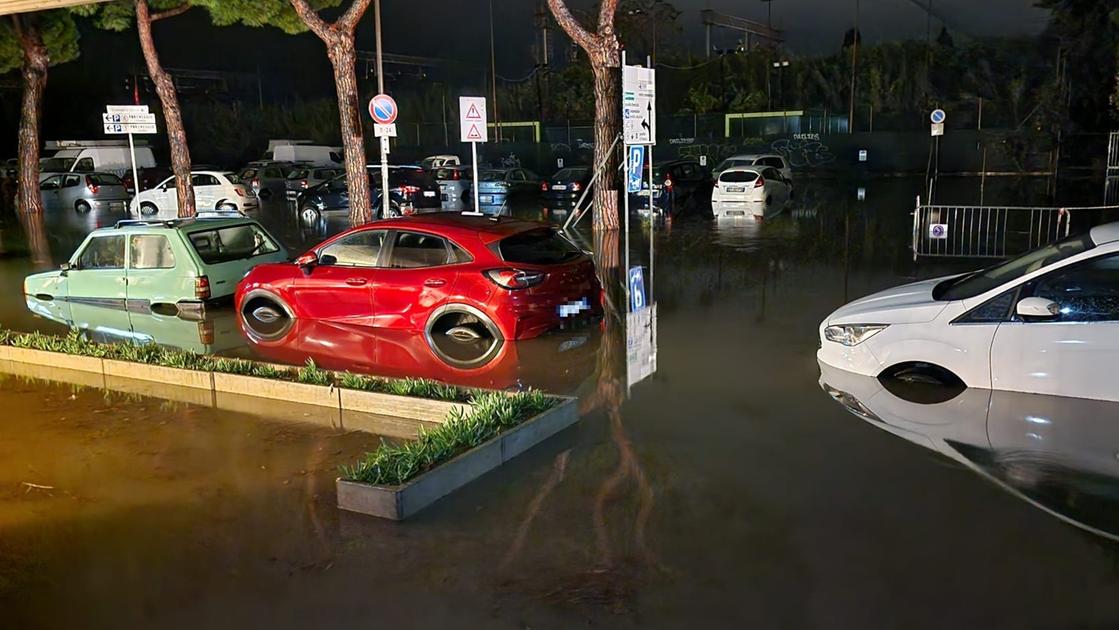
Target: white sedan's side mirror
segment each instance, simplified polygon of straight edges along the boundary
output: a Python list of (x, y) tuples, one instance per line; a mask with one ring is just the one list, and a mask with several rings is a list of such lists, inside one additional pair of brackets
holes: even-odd
[(1017, 314), (1025, 319), (1054, 319), (1060, 315), (1060, 307), (1057, 303), (1047, 299), (1038, 297), (1027, 297), (1018, 302), (1016, 309)]

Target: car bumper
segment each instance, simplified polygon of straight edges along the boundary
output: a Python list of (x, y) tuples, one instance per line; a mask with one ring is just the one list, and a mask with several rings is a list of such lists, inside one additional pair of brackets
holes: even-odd
[[(508, 295), (495, 310), (497, 324), (507, 339), (520, 340), (535, 338), (551, 330), (581, 325), (597, 319), (602, 316), (601, 289), (591, 289), (578, 296), (524, 296)], [(567, 314), (561, 315), (561, 306), (565, 310)]]
[(576, 192), (549, 191), (542, 196), (545, 203), (552, 207), (574, 206), (582, 196), (582, 191)]
[(93, 210), (107, 210), (121, 212), (127, 211), (129, 206), (129, 199), (125, 198), (119, 199), (90, 199), (86, 200)]
[(712, 211), (715, 218), (724, 218), (749, 217), (760, 218), (764, 216), (765, 205), (763, 200), (737, 200), (733, 201), (719, 200), (712, 201)]

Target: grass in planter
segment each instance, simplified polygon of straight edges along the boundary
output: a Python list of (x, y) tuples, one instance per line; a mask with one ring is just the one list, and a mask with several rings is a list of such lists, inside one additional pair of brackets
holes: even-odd
[(338, 383), (340, 387), (357, 390), (411, 397), (417, 397), (449, 402), (470, 402), (474, 395), (473, 391), (437, 381), (426, 379), (405, 378), (401, 379), (387, 379), (361, 375), (347, 372), (341, 375)]
[(391, 486), (398, 485), (485, 442), (528, 419), (553, 407), (559, 401), (535, 390), (511, 394), (492, 392), (478, 393), (473, 399), (473, 406), (468, 410), (456, 409), (450, 413), (445, 423), (430, 431), (422, 430), (415, 441), (393, 444), (384, 443), (354, 466), (343, 466), (341, 472), (346, 479), (370, 484)]
[(331, 373), (318, 367), (315, 363), (313, 359), (308, 359), (305, 366), (299, 369), (296, 376), (298, 382), (306, 384), (317, 385), (333, 385), (333, 380)]

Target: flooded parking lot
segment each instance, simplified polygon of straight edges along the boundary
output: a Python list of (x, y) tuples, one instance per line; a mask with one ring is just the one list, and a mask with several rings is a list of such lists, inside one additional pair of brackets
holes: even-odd
[[(481, 368), (450, 367), (414, 336), (300, 321), (274, 345), (248, 339), (231, 312), (200, 321), (99, 309), (32, 312), (21, 294), (24, 274), (63, 261), (89, 230), (118, 216), (51, 214), (40, 231), (7, 217), (0, 233), (0, 322), (10, 328), (63, 333), (72, 325), (108, 340), (139, 339), (193, 350), (300, 364), (309, 357), (327, 367), (499, 388), (535, 387), (580, 397), (583, 423), (401, 525), (340, 512), (334, 506), (333, 478), (380, 438), (261, 410), (219, 411), (204, 406), (9, 376), (3, 383), (0, 447), (0, 607), (18, 628), (60, 625), (210, 627), (366, 624), (561, 627), (590, 624), (629, 627), (757, 626), (766, 627), (1107, 627), (1119, 623), (1115, 506), (1118, 445), (1108, 419), (1119, 421), (1116, 405), (972, 390), (936, 404), (915, 403), (881, 388), (875, 379), (829, 380), (816, 363), (819, 321), (841, 304), (881, 288), (977, 266), (912, 262), (910, 214), (921, 180), (887, 179), (862, 182), (806, 179), (791, 207), (763, 221), (683, 221), (663, 227), (656, 236), (655, 294), (659, 305), (657, 373), (625, 397), (622, 332), (608, 315), (604, 323), (503, 346)], [(346, 225), (303, 226), (284, 204), (264, 204), (258, 218), (296, 254)], [(1005, 203), (1035, 203), (1045, 194), (1044, 180), (988, 180), (986, 195)], [(975, 201), (977, 180), (945, 179), (938, 194), (944, 203)], [(1096, 182), (1064, 185), (1061, 203), (1073, 204), (1099, 195)], [(563, 215), (530, 205), (513, 209), (515, 215), (556, 221)], [(640, 261), (649, 244), (634, 229), (633, 259)], [(586, 234), (584, 239), (607, 252), (619, 245)]]

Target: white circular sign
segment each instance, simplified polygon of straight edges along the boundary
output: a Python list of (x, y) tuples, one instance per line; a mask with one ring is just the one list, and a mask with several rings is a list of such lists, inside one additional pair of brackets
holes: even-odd
[(932, 123), (936, 124), (940, 124), (945, 122), (946, 117), (946, 113), (941, 109), (936, 109), (931, 112), (930, 118)]

